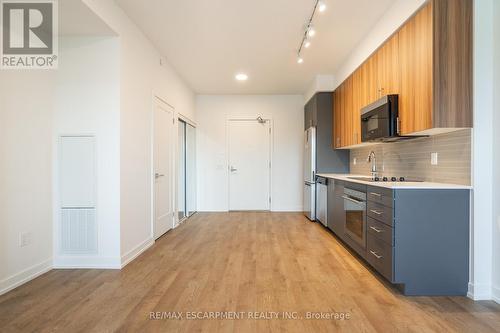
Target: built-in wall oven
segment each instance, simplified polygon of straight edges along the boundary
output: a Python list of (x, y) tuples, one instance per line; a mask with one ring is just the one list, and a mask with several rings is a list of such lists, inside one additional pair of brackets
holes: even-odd
[(345, 188), (343, 197), (344, 201), (344, 205), (345, 221), (344, 230), (347, 236), (349, 237), (365, 250), (366, 246), (367, 223), (366, 212), (366, 193), (355, 190), (349, 188)]

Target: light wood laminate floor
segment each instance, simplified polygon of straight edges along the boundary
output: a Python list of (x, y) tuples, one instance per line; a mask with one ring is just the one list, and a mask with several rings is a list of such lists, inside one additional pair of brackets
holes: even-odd
[[(298, 213), (282, 213), (236, 212), (232, 213), (200, 213), (159, 239), (155, 245), (121, 271), (105, 270), (54, 270), (0, 297), (0, 332), (104, 332), (119, 331), (142, 332), (435, 332), (500, 332), (500, 306), (492, 302), (476, 302), (464, 297), (404, 297), (350, 253), (333, 235), (320, 225), (310, 222)], [(187, 313), (194, 311), (203, 316), (212, 312), (233, 311), (240, 314), (240, 319), (186, 319)], [(335, 313), (349, 313), (349, 320), (306, 319), (307, 312)], [(182, 319), (150, 319), (151, 312), (181, 312)], [(249, 312), (278, 312), (279, 319), (249, 319)], [(284, 312), (299, 319), (283, 319)], [(252, 316), (273, 316), (268, 313), (259, 313)]]

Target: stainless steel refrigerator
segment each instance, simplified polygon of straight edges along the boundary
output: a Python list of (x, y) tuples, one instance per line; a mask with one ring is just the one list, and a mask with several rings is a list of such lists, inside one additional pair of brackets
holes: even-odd
[(316, 172), (316, 127), (310, 127), (305, 131), (304, 154), (304, 214), (311, 220), (315, 220), (316, 216)]
[[(324, 188), (318, 188), (316, 176), (319, 173), (349, 173), (349, 150), (337, 150), (333, 149), (332, 141), (333, 117), (333, 94), (329, 92), (320, 92), (313, 96), (305, 106), (304, 165), (304, 179), (303, 183), (304, 213), (310, 220), (317, 220), (317, 206), (324, 212), (325, 208), (323, 204), (328, 201), (324, 199)], [(319, 206), (318, 204), (317, 189), (322, 195)], [(324, 216), (322, 223), (326, 223)], [(327, 206), (326, 211), (330, 210)]]

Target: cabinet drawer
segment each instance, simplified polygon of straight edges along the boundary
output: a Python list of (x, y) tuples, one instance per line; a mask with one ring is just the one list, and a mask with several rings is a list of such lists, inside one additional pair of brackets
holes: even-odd
[(378, 203), (386, 206), (391, 207), (393, 206), (393, 191), (389, 189), (386, 189), (378, 187), (368, 186), (367, 191), (367, 197), (368, 201), (370, 201)]
[(372, 202), (369, 201), (367, 205), (367, 215), (372, 218), (376, 220), (384, 223), (390, 226), (393, 226), (393, 209), (392, 207), (388, 207), (378, 203)]
[(367, 220), (367, 229), (369, 234), (378, 239), (379, 239), (392, 246), (394, 245), (393, 230), (391, 227), (385, 224), (368, 217)]
[(375, 237), (369, 233), (367, 237), (367, 251), (366, 258), (369, 263), (382, 275), (390, 281), (393, 282), (393, 247), (390, 245)]

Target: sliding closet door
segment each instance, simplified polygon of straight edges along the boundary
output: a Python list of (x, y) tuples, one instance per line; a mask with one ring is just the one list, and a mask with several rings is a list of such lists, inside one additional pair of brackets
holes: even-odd
[(190, 216), (196, 212), (196, 131), (195, 127), (191, 126), (190, 124), (186, 124), (186, 168), (185, 172), (186, 176), (186, 211), (188, 216)]
[(180, 221), (196, 212), (196, 131), (195, 127), (179, 119), (179, 134), (178, 141), (179, 145), (178, 149), (179, 153), (178, 178), (178, 220)]
[(179, 155), (178, 162), (179, 160), (178, 171), (178, 220), (180, 221), (187, 216), (186, 211), (186, 157), (185, 159), (186, 153), (185, 145), (186, 139), (186, 123), (179, 120), (178, 139), (179, 148), (178, 146)]

